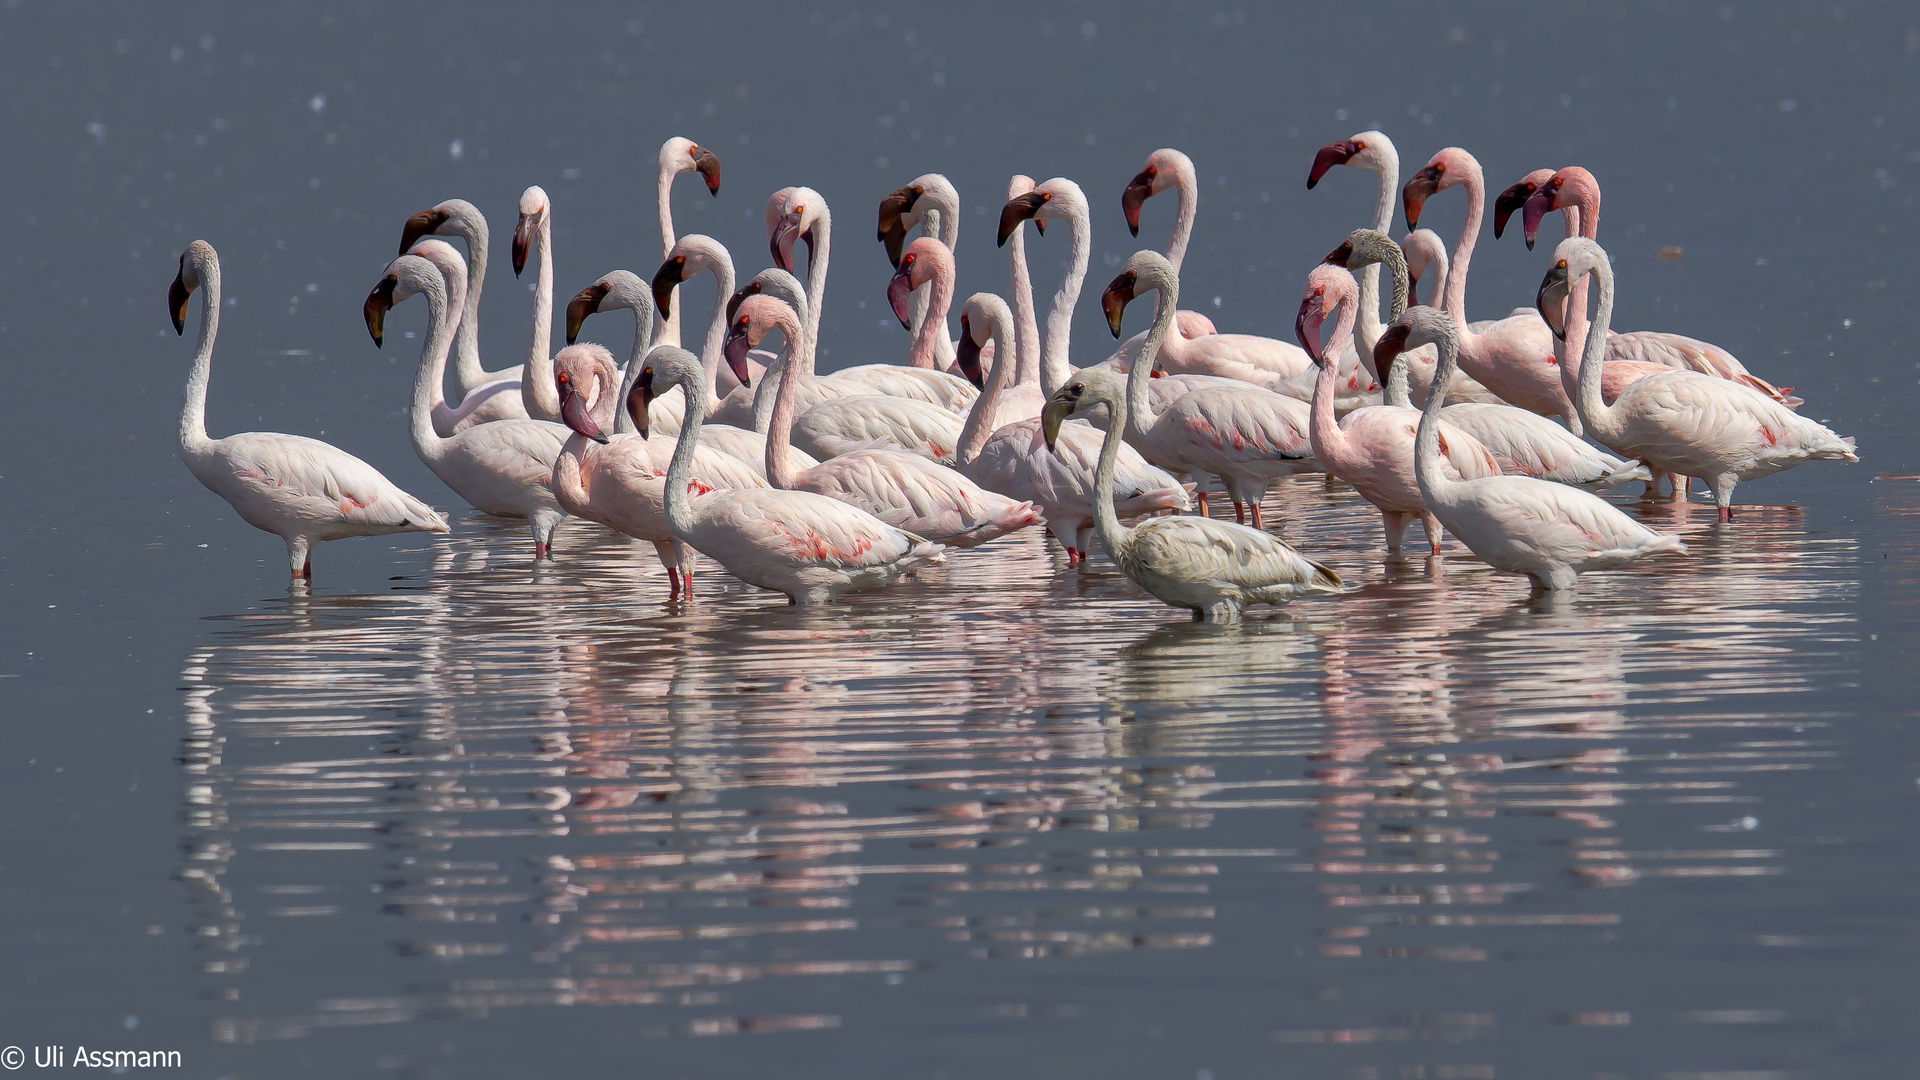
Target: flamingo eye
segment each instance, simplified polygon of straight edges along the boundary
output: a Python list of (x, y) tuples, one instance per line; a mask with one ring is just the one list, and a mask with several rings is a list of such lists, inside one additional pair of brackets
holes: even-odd
[(1053, 196), (1051, 193), (1043, 193), (1041, 195), (1041, 201), (1044, 202), (1050, 201)]
[(676, 256), (674, 260), (676, 264), (684, 265), (686, 259), (684, 255)]
[(1568, 265), (1565, 259), (1556, 261), (1556, 269), (1565, 270)]

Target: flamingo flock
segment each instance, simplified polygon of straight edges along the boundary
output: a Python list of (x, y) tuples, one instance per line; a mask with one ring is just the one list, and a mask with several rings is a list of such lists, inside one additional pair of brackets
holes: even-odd
[[(1276, 479), (1311, 472), (1346, 483), (1380, 512), (1388, 557), (1399, 557), (1406, 524), (1418, 519), (1435, 556), (1449, 534), (1495, 570), (1527, 577), (1537, 593), (1573, 591), (1580, 574), (1688, 550), (1677, 536), (1650, 530), (1596, 492), (1635, 481), (1682, 501), (1697, 478), (1730, 528), (1736, 486), (1815, 459), (1858, 461), (1853, 442), (1796, 412), (1803, 400), (1751, 372), (1725, 348), (1671, 332), (1614, 330), (1615, 270), (1597, 240), (1601, 189), (1580, 166), (1535, 170), (1493, 198), (1495, 239), (1518, 211), (1529, 250), (1548, 214), (1561, 212), (1566, 231), (1535, 295), (1498, 320), (1468, 322), (1465, 287), (1488, 198), (1481, 164), (1461, 147), (1442, 148), (1402, 185), (1398, 151), (1384, 133), (1369, 130), (1321, 147), (1310, 163), (1309, 190), (1346, 165), (1377, 174), (1376, 211), (1311, 268), (1291, 339), (1218, 330), (1207, 316), (1177, 306), (1200, 197), (1194, 162), (1178, 149), (1157, 149), (1121, 190), (1121, 212), (1135, 237), (1149, 199), (1175, 192), (1174, 226), (1164, 251), (1136, 251), (1098, 299), (1116, 342), (1131, 304), (1152, 295), (1151, 323), (1112, 351), (1072, 347), (1071, 324), (1090, 268), (1092, 209), (1080, 184), (1012, 176), (993, 239), (1009, 258), (1006, 294), (975, 292), (956, 306), (961, 199), (947, 177), (928, 172), (880, 199), (877, 237), (893, 270), (884, 298), (909, 335), (905, 352), (827, 373), (816, 371), (833, 217), (820, 192), (798, 185), (775, 191), (763, 210), (771, 265), (738, 289), (734, 259), (715, 238), (673, 229), (673, 181), (691, 172), (718, 198), (722, 167), (714, 152), (680, 136), (662, 144), (656, 176), (661, 262), (650, 275), (617, 269), (595, 279), (565, 305), (564, 348), (553, 350), (553, 204), (538, 185), (522, 193), (512, 234), (513, 274), (532, 268), (533, 332), (517, 364), (481, 352), (478, 311), (488, 266), (489, 224), (474, 204), (455, 198), (404, 218), (399, 251), (365, 299), (362, 318), (377, 347), (393, 307), (422, 295), (427, 323), (407, 416), (413, 450), (440, 481), (479, 512), (527, 521), (535, 560), (552, 560), (557, 529), (572, 517), (654, 545), (674, 599), (692, 597), (702, 556), (738, 579), (808, 605), (887, 585), (953, 558), (985, 558), (995, 540), (1038, 526), (1059, 540), (1068, 567), (1086, 566), (1094, 543), (1142, 590), (1203, 620), (1235, 621), (1247, 607), (1343, 589), (1339, 572), (1294, 550), (1261, 507)], [(310, 582), (313, 544), (349, 536), (449, 531), (449, 519), (360, 459), (317, 439), (258, 431), (211, 439), (204, 416), (220, 313), (220, 261), (212, 245), (196, 239), (181, 256), (168, 313), (183, 334), (192, 293), (203, 293), (200, 331), (180, 420), (179, 453), (191, 472), (251, 525), (284, 538), (294, 582)], [(1066, 273), (1043, 315), (1026, 261), (1029, 223), (1040, 245), (1050, 224), (1064, 231)], [(630, 310), (636, 336), (626, 361), (578, 335), (593, 314)], [(1467, 222), (1451, 248), (1418, 223), (1427, 201), (1463, 188)], [(718, 285), (704, 328), (679, 300), (680, 286), (706, 272)], [(1208, 497), (1217, 480), (1235, 520), (1215, 519)], [(1388, 235), (1397, 202), (1409, 231), (1398, 243)], [(1433, 281), (1433, 307), (1419, 304), (1421, 281)]]

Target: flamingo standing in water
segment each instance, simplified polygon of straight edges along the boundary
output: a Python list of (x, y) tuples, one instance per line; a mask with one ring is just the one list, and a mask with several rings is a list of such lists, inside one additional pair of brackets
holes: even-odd
[(278, 433), (246, 432), (215, 440), (208, 436), (205, 421), (211, 355), (218, 328), (221, 282), (218, 254), (209, 243), (196, 239), (181, 256), (178, 273), (169, 290), (169, 314), (178, 335), (183, 333), (190, 296), (197, 289), (204, 290), (202, 321), (178, 429), (178, 453), (189, 470), (203, 485), (227, 501), (246, 523), (284, 538), (292, 580), (311, 582), (310, 548), (314, 543), (353, 536), (386, 535), (408, 531), (448, 533), (448, 521), (422, 501), (408, 494), (363, 460), (320, 440)]
[[(608, 435), (616, 411), (627, 414), (638, 399), (621, 394), (621, 380), (611, 354), (601, 345), (583, 343), (562, 349), (554, 359), (563, 420), (571, 432), (555, 464), (551, 480), (555, 498), (567, 513), (603, 524), (626, 535), (652, 543), (669, 578), (671, 599), (692, 593), (696, 553), (672, 535), (665, 514), (666, 464), (675, 445), (665, 438), (642, 438), (630, 414), (626, 420), (635, 431)], [(730, 456), (701, 447), (695, 452), (687, 483), (701, 496), (715, 490), (767, 487), (760, 475)]]
[(488, 260), (489, 230), (483, 215), (467, 200), (452, 199), (410, 216), (404, 226), (398, 254), (408, 254), (420, 239), (429, 235), (454, 236), (466, 241), (471, 269), (468, 294), (457, 332), (453, 362), (453, 387), (459, 401), (450, 407), (443, 403), (433, 417), (436, 432), (444, 437), (475, 424), (526, 417), (519, 387), (523, 364), (493, 372), (485, 371), (478, 352), (478, 311)]
[(1403, 188), (1402, 196), (1409, 229), (1417, 228), (1423, 206), (1431, 194), (1464, 185), (1468, 202), (1466, 218), (1447, 270), (1444, 307), (1459, 332), (1459, 367), (1510, 404), (1561, 420), (1575, 435), (1580, 433), (1579, 415), (1561, 385), (1551, 332), (1532, 314), (1513, 315), (1476, 329), (1468, 323), (1465, 311), (1465, 280), (1484, 213), (1484, 174), (1477, 160), (1463, 148), (1451, 147), (1439, 151)]
[[(702, 178), (711, 195), (717, 197), (720, 187), (720, 161), (712, 152), (683, 137), (675, 136), (666, 140), (659, 151), (656, 182), (657, 215), (663, 262), (671, 259), (677, 240), (672, 216), (671, 193), (674, 178), (681, 174), (697, 172)], [(662, 303), (654, 343), (680, 345), (680, 326), (677, 312), (670, 303)]]
[[(1527, 475), (1563, 483), (1609, 487), (1650, 476), (1645, 468), (1607, 455), (1547, 418), (1501, 403), (1468, 402), (1446, 405), (1441, 418), (1478, 440), (1492, 455), (1502, 473)], [(1397, 321), (1407, 308), (1412, 285), (1401, 249), (1382, 233), (1369, 229), (1355, 230), (1344, 244), (1325, 259), (1328, 264), (1349, 268), (1384, 264), (1389, 268), (1393, 287), (1389, 321)], [(1408, 362), (1415, 350), (1404, 350), (1398, 357), (1386, 386), (1386, 404), (1412, 408)], [(1417, 353), (1438, 355), (1432, 346), (1424, 346)], [(1428, 368), (1429, 386), (1433, 370)]]
[(439, 437), (430, 423), (431, 404), (439, 392), (454, 332), (452, 323), (465, 297), (465, 268), (456, 262), (448, 273), (422, 257), (405, 254), (392, 262), (363, 305), (363, 317), (376, 346), (383, 345), (384, 318), (394, 305), (418, 293), (427, 297), (428, 330), (414, 384), (408, 431), (417, 454), (440, 480), (481, 512), (528, 519), (537, 559), (550, 558), (552, 536), (565, 517), (551, 491), (551, 475), (568, 431), (559, 424), (527, 419), (500, 420), (466, 429), (450, 437)]
[[(1067, 551), (1069, 568), (1084, 564), (1096, 529), (1095, 474), (1102, 451), (1102, 433), (1081, 420), (1058, 426), (1049, 445), (1038, 415), (993, 428), (999, 398), (1024, 360), (1013, 355), (1019, 347), (1017, 321), (1004, 300), (988, 292), (971, 296), (961, 317), (962, 338), (958, 358), (979, 377), (978, 360), (970, 354), (991, 342), (1000, 358), (969, 415), (956, 451), (957, 467), (983, 487), (1040, 506), (1046, 525)], [(1175, 477), (1147, 463), (1135, 450), (1123, 444), (1115, 448), (1116, 486), (1108, 489), (1117, 515), (1132, 516), (1188, 509), (1191, 501)]]
[(1153, 252), (1139, 252), (1102, 295), (1102, 306), (1117, 339), (1125, 306), (1146, 291), (1159, 291), (1159, 304), (1149, 336), (1125, 378), (1110, 368), (1097, 365), (1077, 372), (1050, 397), (1042, 415), (1042, 431), (1051, 449), (1068, 416), (1097, 402), (1107, 407), (1114, 420), (1104, 437), (1095, 475), (1093, 498), (1096, 528), (1105, 547), (1126, 576), (1166, 604), (1191, 610), (1197, 620), (1237, 622), (1245, 606), (1257, 604), (1278, 604), (1307, 593), (1338, 591), (1340, 577), (1264, 531), (1202, 517), (1179, 516), (1150, 519), (1131, 529), (1121, 524), (1113, 504), (1115, 474), (1130, 401), (1142, 398), (1158, 348), (1174, 322), (1178, 295), (1178, 280), (1165, 258)]
[(796, 412), (795, 385), (808, 373), (793, 355), (802, 329), (794, 309), (770, 297), (749, 297), (741, 305), (728, 335), (729, 355), (736, 357), (777, 329), (784, 340), (781, 382), (766, 439), (765, 474), (776, 488), (818, 493), (860, 508), (891, 525), (950, 547), (971, 548), (1040, 521), (1039, 508), (984, 489), (958, 472), (922, 456), (886, 449), (861, 449), (797, 470), (787, 448)]
[(1495, 476), (1457, 480), (1441, 463), (1440, 443), (1445, 386), (1459, 364), (1458, 317), (1420, 306), (1409, 310), (1387, 330), (1377, 348), (1376, 363), (1391, 363), (1395, 351), (1411, 345), (1435, 343), (1441, 357), (1435, 393), (1430, 393), (1419, 425), (1415, 461), (1421, 499), (1444, 526), (1493, 569), (1529, 576), (1536, 592), (1574, 589), (1581, 572), (1619, 567), (1656, 553), (1687, 551), (1677, 536), (1653, 533), (1598, 496), (1575, 487), (1522, 476)]
[[(1417, 516), (1422, 521), (1432, 552), (1441, 552), (1441, 523), (1423, 501), (1415, 466), (1415, 444), (1420, 415), (1408, 407), (1389, 404), (1358, 409), (1336, 422), (1332, 403), (1339, 355), (1351, 342), (1359, 300), (1358, 287), (1349, 271), (1341, 267), (1323, 263), (1311, 272), (1295, 326), (1303, 346), (1313, 347), (1326, 320), (1338, 311), (1333, 333), (1320, 344), (1321, 374), (1312, 405), (1311, 439), (1313, 452), (1331, 474), (1345, 480), (1381, 512), (1388, 553), (1397, 555), (1408, 518)], [(1499, 476), (1500, 468), (1480, 442), (1447, 424), (1437, 436), (1444, 469), (1453, 480)], [(1402, 380), (1389, 369), (1389, 385)]]
[(645, 415), (644, 404), (667, 386), (678, 386), (685, 393), (686, 411), (666, 479), (666, 516), (673, 535), (719, 563), (735, 576), (761, 588), (783, 593), (795, 604), (824, 604), (845, 590), (883, 587), (921, 567), (944, 562), (944, 547), (894, 527), (853, 506), (809, 492), (762, 489), (717, 491), (696, 502), (689, 496), (688, 485), (707, 402), (702, 369), (690, 352), (664, 345), (650, 353), (635, 384), (641, 407), (633, 412), (637, 424)]
[(1843, 437), (1746, 385), (1692, 371), (1675, 371), (1643, 377), (1627, 386), (1610, 406), (1601, 397), (1606, 335), (1614, 303), (1614, 278), (1607, 254), (1598, 244), (1581, 236), (1563, 240), (1556, 251), (1556, 262), (1543, 281), (1537, 302), (1544, 318), (1558, 305), (1553, 296), (1591, 273), (1598, 284), (1598, 309), (1584, 345), (1582, 377), (1577, 389), (1580, 409), (1592, 436), (1611, 449), (1643, 461), (1652, 469), (1705, 480), (1712, 490), (1722, 523), (1732, 520), (1731, 498), (1737, 483), (1773, 474), (1812, 459), (1858, 461), (1853, 439)]

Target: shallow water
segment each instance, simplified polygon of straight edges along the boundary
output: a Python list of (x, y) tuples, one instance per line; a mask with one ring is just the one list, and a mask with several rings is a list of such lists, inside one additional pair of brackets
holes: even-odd
[[(0, 338), (12, 356), (1, 528), (0, 706), (12, 737), (0, 764), (0, 1045), (180, 1050), (192, 1076), (553, 1076), (557, 1064), (667, 1076), (1770, 1077), (1903, 1075), (1916, 1054), (1913, 644), (1920, 626), (1920, 474), (1898, 256), (1911, 248), (1917, 28), (1890, 6), (1764, 16), (1727, 6), (1576, 6), (1552, 21), (1453, 3), (1421, 16), (1361, 5), (1281, 16), (1229, 8), (1009, 10), (941, 28), (911, 10), (770, 8), (737, 22), (682, 9), (581, 13), (566, 32), (510, 12), (433, 21), (352, 7), (83, 15), (30, 5), (0, 10), (17, 145), (8, 167), (15, 258), (0, 262)], [(1449, 142), (1475, 150), (1495, 191), (1536, 165), (1587, 163), (1602, 179), (1625, 326), (1679, 330), (1724, 344), (1861, 445), (1862, 465), (1816, 464), (1742, 487), (1736, 525), (1717, 527), (1709, 506), (1620, 502), (1648, 523), (1683, 532), (1692, 554), (1586, 579), (1576, 600), (1543, 603), (1465, 554), (1387, 561), (1366, 504), (1309, 476), (1282, 483), (1267, 506), (1288, 537), (1354, 584), (1232, 628), (1196, 625), (1140, 593), (1100, 558), (1082, 575), (1036, 534), (1001, 541), (888, 591), (812, 612), (706, 571), (697, 603), (670, 606), (653, 552), (573, 522), (551, 566), (532, 565), (522, 527), (471, 513), (412, 458), (400, 420), (421, 316), (400, 308), (379, 351), (358, 316), (407, 214), (457, 193), (492, 214), (496, 235), (483, 347), (495, 367), (525, 348), (525, 298), (503, 267), (512, 198), (536, 181), (554, 194), (560, 298), (613, 266), (652, 271), (651, 161), (660, 138), (684, 132), (721, 154), (723, 194), (676, 193), (680, 229), (718, 234), (750, 274), (767, 191), (808, 182), (840, 211), (826, 366), (899, 355), (869, 214), (887, 190), (938, 168), (985, 210), (1012, 169), (1079, 179), (1097, 213), (1092, 289), (1172, 217), (1156, 198), (1134, 242), (1112, 204), (1153, 146), (1187, 148), (1208, 184), (1184, 289), (1224, 329), (1286, 334), (1307, 268), (1365, 217), (1372, 176), (1338, 171), (1310, 195), (1299, 184), (1316, 146), (1377, 125), (1397, 139), (1406, 171)], [(209, 426), (323, 433), (456, 517), (454, 535), (323, 545), (311, 594), (287, 594), (280, 543), (234, 519), (173, 457), (174, 412), (190, 351), (160, 313), (177, 252), (197, 235), (221, 248), (228, 289)], [(1485, 234), (1468, 300), (1479, 316), (1527, 302), (1549, 258)], [(1006, 287), (983, 213), (962, 232), (960, 293)], [(1063, 243), (1029, 238), (1043, 298)], [(1075, 331), (1093, 360), (1108, 340), (1089, 301)], [(1426, 213), (1449, 236), (1463, 200), (1442, 192)], [(1385, 65), (1354, 56), (1364, 34), (1393, 55)]]

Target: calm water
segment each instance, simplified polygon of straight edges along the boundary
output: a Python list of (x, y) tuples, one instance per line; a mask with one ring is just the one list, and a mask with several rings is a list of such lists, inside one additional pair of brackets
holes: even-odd
[[(655, 1076), (1734, 1077), (1904, 1076), (1918, 1051), (1915, 641), (1920, 625), (1920, 475), (1910, 323), (1920, 19), (1894, 4), (1755, 12), (1754, 5), (1364, 6), (1282, 13), (1188, 4), (953, 9), (617, 7), (551, 17), (516, 6), (93, 8), (10, 2), (0, 13), (9, 138), (0, 319), (13, 407), (0, 436), (0, 716), (0, 1046), (180, 1050), (190, 1076), (547, 1077), (569, 1068)], [(1172, 207), (1149, 202), (1141, 242), (1125, 236), (1117, 195), (1155, 146), (1187, 149), (1206, 188), (1184, 294), (1224, 329), (1285, 335), (1308, 268), (1368, 214), (1372, 176), (1342, 169), (1311, 194), (1300, 183), (1318, 145), (1378, 125), (1412, 169), (1448, 143), (1475, 151), (1495, 191), (1532, 168), (1580, 162), (1601, 177), (1623, 327), (1679, 330), (1723, 344), (1861, 445), (1860, 466), (1817, 464), (1741, 488), (1750, 509), (1728, 530), (1703, 506), (1631, 505), (1645, 519), (1685, 533), (1693, 555), (1587, 579), (1577, 601), (1544, 607), (1467, 556), (1385, 562), (1372, 510), (1312, 477), (1287, 481), (1268, 507), (1294, 540), (1358, 586), (1231, 629), (1188, 624), (1097, 561), (1080, 575), (1035, 534), (1000, 542), (889, 592), (806, 613), (710, 572), (697, 605), (671, 607), (652, 552), (574, 523), (553, 566), (531, 566), (522, 528), (474, 515), (415, 461), (401, 421), (422, 315), (396, 311), (384, 352), (367, 341), (358, 310), (411, 212), (458, 194), (490, 214), (496, 237), (482, 346), (492, 367), (524, 352), (528, 301), (504, 267), (514, 199), (531, 182), (552, 193), (561, 299), (610, 268), (653, 269), (653, 157), (663, 137), (685, 133), (723, 158), (721, 197), (680, 187), (677, 224), (729, 243), (745, 276), (763, 264), (760, 207), (773, 187), (806, 182), (832, 201), (841, 227), (823, 332), (827, 367), (905, 355), (881, 298), (889, 271), (868, 230), (878, 198), (925, 170), (946, 171), (965, 196), (960, 292), (1007, 287), (987, 233), (1008, 173), (1074, 176), (1096, 207), (1094, 290), (1137, 243), (1161, 243)], [(221, 249), (227, 292), (209, 426), (325, 434), (456, 517), (452, 538), (344, 541), (320, 549), (312, 595), (287, 595), (279, 541), (246, 527), (181, 468), (171, 441), (189, 354), (161, 312), (178, 251), (199, 236)], [(1528, 303), (1548, 256), (1486, 234), (1468, 295), (1476, 317)], [(1081, 306), (1076, 355), (1098, 360), (1107, 342), (1093, 303)], [(1044, 298), (1065, 242), (1029, 240)], [(1464, 200), (1443, 192), (1425, 216), (1451, 237)]]

